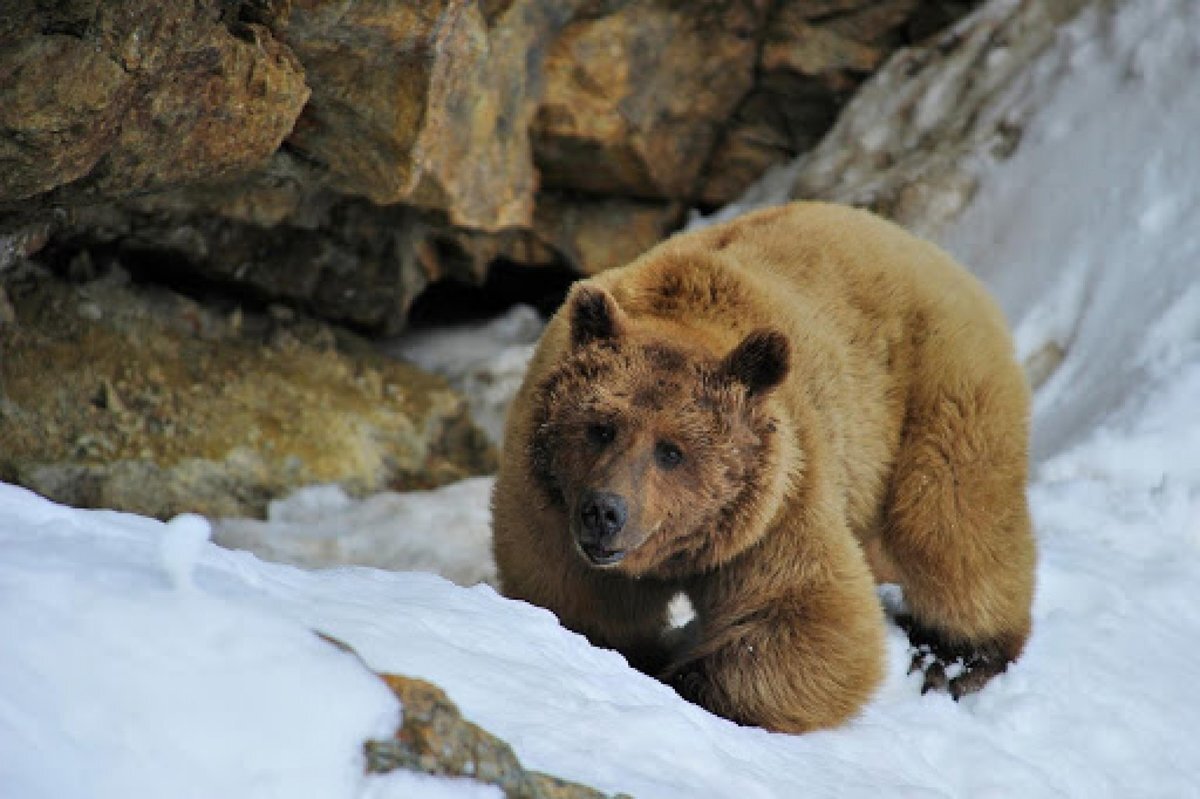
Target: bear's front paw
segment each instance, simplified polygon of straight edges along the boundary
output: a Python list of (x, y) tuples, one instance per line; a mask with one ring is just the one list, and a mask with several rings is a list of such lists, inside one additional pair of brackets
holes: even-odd
[(934, 690), (946, 690), (955, 700), (981, 689), (994, 677), (1007, 669), (1010, 659), (1001, 653), (997, 647), (950, 644), (938, 633), (922, 625), (909, 616), (896, 617), (897, 624), (906, 631), (911, 642), (913, 654), (908, 674), (919, 671), (925, 674), (921, 694)]
[(707, 694), (708, 679), (701, 661), (690, 661), (674, 668), (663, 677), (663, 681), (670, 685), (683, 699), (698, 705), (705, 706), (704, 700)]

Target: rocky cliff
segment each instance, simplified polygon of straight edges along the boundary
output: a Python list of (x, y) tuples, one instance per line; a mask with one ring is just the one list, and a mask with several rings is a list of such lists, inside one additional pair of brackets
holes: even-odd
[(61, 268), (82, 251), (161, 281), (201, 280), (241, 296), (280, 302), (371, 332), (403, 329), (413, 301), (429, 284), (448, 280), (480, 284), (496, 263), (561, 267), (585, 274), (626, 261), (679, 225), (688, 205), (718, 206), (733, 198), (768, 166), (786, 161), (818, 140), (855, 88), (897, 47), (926, 37), (973, 4), (948, 0), (439, 0), (372, 2), (361, 0), (75, 0), (58, 3), (5, 0), (0, 20), (0, 267), (30, 255)]

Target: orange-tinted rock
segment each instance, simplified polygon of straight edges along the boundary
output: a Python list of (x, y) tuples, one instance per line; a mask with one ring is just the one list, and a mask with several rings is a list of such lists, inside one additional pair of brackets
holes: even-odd
[(264, 164), (290, 130), (308, 96), (299, 62), (262, 27), (223, 21), (221, 2), (161, 3), (148, 0), (96, 0), (66, 4), (35, 4), (9, 19), (0, 31), (0, 209), (53, 191), (50, 202), (87, 202), (248, 172)]
[(573, 3), (554, 0), (515, 0), (484, 4), (455, 0), (399, 4), (348, 4), (341, 0), (302, 0), (293, 4), (290, 15), (280, 23), (280, 35), (295, 49), (306, 69), (314, 95), (290, 142), (328, 170), (330, 182), (341, 192), (365, 197), (378, 204), (406, 202), (443, 211), (454, 225), (490, 230), (530, 224), (536, 185), (527, 132), (540, 94), (541, 54), (571, 13)]
[[(589, 787), (525, 769), (507, 743), (463, 718), (458, 708), (440, 688), (426, 681), (395, 674), (379, 675), (403, 704), (403, 724), (392, 739), (368, 741), (364, 747), (368, 773), (385, 773), (398, 769), (408, 769), (438, 775), (470, 778), (499, 787), (510, 799), (603, 799), (606, 795)], [(327, 639), (338, 646), (349, 649), (333, 639)], [(621, 794), (615, 799), (629, 799)]]
[(842, 107), (865, 78), (874, 72), (895, 49), (941, 27), (964, 13), (973, 3), (911, 0), (784, 0), (775, 7), (766, 26), (758, 64), (758, 80), (754, 90), (735, 112), (709, 166), (699, 198), (700, 204), (713, 208), (734, 200), (769, 167), (786, 162), (815, 145), (830, 128)]
[(546, 93), (534, 125), (535, 154), (545, 187), (633, 197), (672, 199), (690, 197), (726, 120), (752, 86), (758, 35), (766, 12), (764, 0), (709, 0), (693, 3), (654, 0), (623, 5), (613, 12), (578, 20), (567, 27), (552, 48), (546, 64)]
[(588, 275), (628, 263), (664, 238), (682, 222), (683, 206), (679, 203), (648, 202), (618, 198), (592, 198), (545, 193), (540, 195), (534, 225), (535, 238), (555, 253), (577, 272)]

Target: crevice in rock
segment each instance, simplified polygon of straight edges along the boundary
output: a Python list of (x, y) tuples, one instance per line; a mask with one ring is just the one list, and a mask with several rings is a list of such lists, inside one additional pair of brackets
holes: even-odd
[(409, 327), (417, 329), (441, 325), (477, 321), (494, 317), (519, 304), (532, 306), (544, 317), (551, 315), (562, 303), (571, 284), (582, 276), (561, 264), (529, 267), (504, 258), (491, 263), (483, 284), (475, 285), (452, 279), (440, 280), (429, 285), (414, 301), (409, 312)]
[(51, 242), (32, 259), (69, 283), (84, 284), (104, 277), (116, 270), (123, 270), (135, 285), (158, 286), (198, 302), (218, 312), (227, 312), (239, 308), (247, 312), (264, 312), (281, 301), (249, 283), (212, 277), (195, 269), (164, 268), (164, 252), (150, 247), (140, 248), (121, 241), (105, 242), (87, 242), (71, 239), (59, 239)]

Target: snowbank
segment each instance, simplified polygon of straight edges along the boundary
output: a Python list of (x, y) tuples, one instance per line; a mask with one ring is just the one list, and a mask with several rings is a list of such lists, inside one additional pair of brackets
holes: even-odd
[(337, 485), (321, 485), (304, 488), (269, 504), (267, 521), (233, 518), (215, 521), (213, 540), (223, 546), (250, 551), (264, 559), (308, 567), (362, 565), (388, 569), (434, 572), (461, 585), (496, 584), (496, 571), (491, 551), (489, 498), (493, 481), (489, 478), (471, 478), (430, 491), (384, 492), (356, 501)]
[(1035, 458), (1041, 460), (1080, 440), (1122, 406), (1176, 379), (1176, 368), (1195, 361), (1200, 332), (1200, 156), (1195, 136), (1200, 119), (1200, 94), (1195, 87), (1196, 70), (1200, 67), (1200, 4), (1186, 0), (1141, 0), (1127, 3), (1113, 19), (1087, 13), (1064, 40), (1071, 48), (1068, 72), (1043, 86), (1037, 105), (1043, 109), (1024, 130), (1020, 148), (984, 186), (943, 242), (991, 286), (1014, 323), (1018, 348), (1026, 358), (1053, 343), (1068, 355), (1036, 398)]

